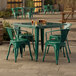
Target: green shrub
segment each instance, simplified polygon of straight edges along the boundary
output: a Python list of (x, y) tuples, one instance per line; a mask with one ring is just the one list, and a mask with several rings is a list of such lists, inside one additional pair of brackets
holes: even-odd
[(47, 4), (53, 5), (55, 2), (55, 0), (45, 0), (44, 3), (44, 5), (49, 5)]
[(5, 11), (0, 11), (0, 18), (7, 18), (11, 17), (11, 13), (10, 10), (3, 10)]
[(25, 2), (25, 6), (28, 7), (34, 7), (34, 3), (33, 0), (26, 0)]
[(3, 24), (3, 38), (5, 41), (9, 41), (10, 39), (5, 27), (11, 27), (9, 23), (9, 22), (4, 21)]

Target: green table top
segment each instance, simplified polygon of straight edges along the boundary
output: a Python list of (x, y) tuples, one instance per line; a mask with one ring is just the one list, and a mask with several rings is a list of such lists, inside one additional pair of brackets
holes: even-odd
[(34, 25), (31, 24), (33, 23), (15, 23), (12, 25), (16, 26), (21, 27), (34, 28), (51, 28), (62, 27), (63, 24), (61, 23), (54, 23), (48, 22), (44, 25), (40, 25), (40, 24), (36, 26)]

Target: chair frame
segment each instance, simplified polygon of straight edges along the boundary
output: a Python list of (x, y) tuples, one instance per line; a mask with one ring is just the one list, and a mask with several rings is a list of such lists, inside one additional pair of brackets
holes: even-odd
[[(63, 47), (63, 54), (64, 54), (64, 46), (66, 51), (66, 55), (67, 55), (68, 62), (70, 63), (70, 59), (69, 59), (69, 56), (67, 50), (66, 44), (65, 41), (67, 37), (67, 35), (69, 31), (69, 28), (61, 29), (60, 30), (53, 30), (53, 31), (49, 31), (49, 32), (56, 32), (56, 31), (61, 31), (61, 38), (58, 41), (57, 38), (54, 37), (54, 40), (47, 40), (47, 38), (46, 39), (47, 41), (46, 41), (46, 43), (45, 43), (45, 52), (44, 51), (43, 62), (45, 58), (46, 50), (47, 49), (47, 46), (53, 46), (54, 47), (55, 57), (56, 58), (56, 64), (58, 64), (58, 59), (59, 59), (59, 50), (60, 50), (60, 48), (62, 48)], [(46, 33), (47, 34), (47, 32)], [(64, 33), (64, 34), (63, 33)], [(46, 35), (47, 36), (47, 35)], [(64, 35), (64, 36), (63, 36)], [(52, 38), (51, 39), (52, 39)]]
[[(13, 51), (14, 49), (15, 62), (17, 62), (18, 52), (19, 48), (20, 49), (21, 57), (23, 57), (23, 49), (24, 45), (28, 45), (31, 58), (32, 61), (33, 59), (31, 51), (30, 43), (28, 39), (17, 39), (13, 28), (6, 27), (6, 29), (8, 33), (11, 40), (10, 41), (8, 52), (6, 59), (7, 61), (9, 56), (11, 45), (13, 45), (14, 46)], [(14, 32), (15, 38), (14, 40), (13, 36), (13, 32)]]
[(12, 12), (12, 14), (15, 16), (13, 17), (17, 19), (17, 16), (22, 15), (22, 19), (23, 17), (23, 8), (21, 7), (17, 7), (15, 8), (11, 8)]

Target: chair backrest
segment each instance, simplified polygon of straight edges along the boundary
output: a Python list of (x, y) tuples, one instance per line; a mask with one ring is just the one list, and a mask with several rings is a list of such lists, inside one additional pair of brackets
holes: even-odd
[[(16, 13), (23, 12), (23, 8), (21, 7), (17, 7), (15, 8), (11, 8), (13, 14)], [(19, 11), (20, 10), (22, 11)]]
[(34, 13), (35, 9), (36, 8), (31, 8), (30, 11), (32, 13)]
[(13, 40), (14, 34), (13, 36), (14, 30), (12, 28), (8, 27), (6, 27), (6, 29), (11, 40)]
[(11, 8), (12, 12), (12, 14), (18, 14), (18, 9), (16, 8)]
[(66, 40), (69, 30), (69, 28), (65, 29), (62, 29), (61, 32), (61, 42), (64, 42)]
[(21, 34), (21, 30), (20, 32), (21, 28), (17, 26), (15, 26), (14, 29), (16, 33), (17, 34)]
[(33, 8), (32, 10), (33, 14), (35, 12), (35, 8)]
[(50, 10), (53, 10), (54, 9), (53, 5), (48, 5), (50, 6)]
[(73, 24), (67, 23), (63, 23), (64, 26), (62, 30), (61, 28), (61, 42), (64, 42), (66, 40), (69, 30), (70, 32), (70, 26)]
[(48, 9), (48, 6), (46, 5), (44, 5), (44, 9)]

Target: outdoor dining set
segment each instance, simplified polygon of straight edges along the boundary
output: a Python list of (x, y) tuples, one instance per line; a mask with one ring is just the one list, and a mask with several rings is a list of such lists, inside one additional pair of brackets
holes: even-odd
[[(13, 50), (15, 58), (15, 63), (17, 60), (19, 50), (22, 58), (23, 56), (23, 52), (25, 51), (26, 45), (28, 45), (31, 58), (32, 61), (33, 59), (33, 58), (30, 45), (30, 41), (32, 41), (34, 53), (35, 53), (35, 60), (38, 61), (38, 57), (39, 45), (39, 29), (41, 33), (41, 35), (40, 33), (41, 37), (41, 47), (43, 55), (43, 57), (42, 61), (44, 61), (46, 53), (48, 54), (50, 50), (49, 48), (51, 45), (54, 49), (55, 54), (56, 64), (58, 64), (59, 57), (59, 53), (60, 51), (62, 52), (64, 57), (65, 57), (65, 54), (67, 58), (69, 63), (70, 63), (69, 53), (70, 55), (71, 53), (67, 37), (68, 35), (69, 30), (70, 32), (70, 28), (71, 24), (69, 23), (56, 23), (46, 22), (44, 25), (43, 22), (38, 22), (38, 24), (37, 24), (30, 22), (28, 23), (13, 23), (12, 27), (14, 28), (12, 28), (6, 27), (6, 29), (8, 33), (10, 38), (10, 42), (8, 52), (6, 59), (8, 60), (8, 58), (10, 51), (11, 45), (15, 46), (13, 48)], [(32, 34), (29, 34), (28, 31), (22, 30), (21, 27), (27, 28), (31, 28), (32, 30)], [(44, 50), (44, 36), (46, 37), (45, 48)], [(50, 28), (51, 30), (51, 31), (44, 32), (46, 28), (47, 29)], [(33, 34), (33, 30), (35, 30), (35, 40), (34, 40), (33, 36), (34, 36)], [(53, 34), (53, 32), (57, 32), (58, 31), (61, 33), (59, 34)], [(59, 30), (53, 30), (51, 29), (54, 28), (59, 28)], [(50, 33), (49, 38), (48, 40), (47, 38), (47, 34)], [(21, 32), (25, 32), (24, 34)], [(35, 45), (34, 42), (34, 41), (35, 41)]]
[[(23, 20), (23, 15), (26, 19), (27, 14), (30, 20), (33, 16), (34, 13), (35, 15), (35, 8), (33, 7), (14, 7), (16, 8), (11, 8), (12, 12), (12, 15), (14, 15), (14, 18), (18, 19), (17, 18), (20, 14), (22, 17)], [(44, 5), (42, 10), (41, 8), (42, 13), (43, 11), (45, 15), (47, 11), (49, 14), (51, 12), (53, 15), (55, 12), (59, 12), (59, 8), (57, 8), (55, 9), (53, 5), (51, 5), (47, 4), (49, 5)]]
[(13, 17), (17, 19), (18, 16), (21, 15), (23, 19), (23, 14), (25, 17), (26, 18), (27, 13), (29, 15), (29, 19), (31, 19), (31, 17), (33, 17), (34, 12), (35, 8), (29, 7), (18, 7), (14, 8), (11, 8), (12, 12), (12, 14), (15, 16)]
[(59, 7), (55, 8), (54, 9), (54, 5), (53, 5), (47, 4), (49, 5), (44, 5), (44, 9), (42, 10), (44, 10), (44, 14), (46, 14), (46, 12), (50, 13), (50, 11), (53, 15), (55, 12), (59, 12)]

